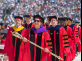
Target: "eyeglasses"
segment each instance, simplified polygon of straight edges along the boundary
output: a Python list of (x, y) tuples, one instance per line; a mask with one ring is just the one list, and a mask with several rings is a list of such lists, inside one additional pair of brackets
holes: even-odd
[(42, 22), (39, 20), (34, 20), (34, 22)]

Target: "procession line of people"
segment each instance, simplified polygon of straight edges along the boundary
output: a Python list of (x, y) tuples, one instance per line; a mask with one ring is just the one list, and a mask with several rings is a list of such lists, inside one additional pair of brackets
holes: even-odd
[[(47, 17), (48, 23), (44, 23), (44, 18), (39, 15), (35, 15), (33, 16), (34, 23), (30, 23), (32, 18), (32, 16), (28, 15), (25, 15), (24, 17), (26, 21), (26, 23), (25, 24), (21, 24), (23, 23), (23, 17), (19, 16), (17, 16), (13, 17), (15, 18), (15, 26), (14, 26), (10, 28), (9, 29), (7, 33), (5, 44), (4, 52), (5, 56), (8, 56), (9, 61), (47, 61), (45, 60), (50, 61), (62, 61), (62, 60), (57, 58), (48, 53), (51, 52), (64, 59), (63, 61), (71, 61), (75, 59), (75, 56), (77, 56), (79, 51), (80, 54), (81, 50), (81, 27), (79, 27), (79, 23), (81, 22), (76, 21), (76, 23), (74, 24), (72, 24), (73, 20), (69, 18), (64, 17), (60, 18), (59, 18), (56, 16), (49, 16)], [(24, 37), (23, 40), (16, 37), (12, 35), (11, 31), (15, 31), (20, 34)], [(39, 48), (29, 43), (27, 40), (29, 40), (34, 43), (42, 47), (43, 48), (45, 49), (43, 50), (42, 50)]]

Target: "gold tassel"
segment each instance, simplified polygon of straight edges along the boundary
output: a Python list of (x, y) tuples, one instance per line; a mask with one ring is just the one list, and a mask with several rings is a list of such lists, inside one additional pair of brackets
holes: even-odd
[(31, 18), (32, 20), (32, 16), (28, 14)]
[(73, 25), (73, 20), (72, 23)]
[(66, 27), (67, 25), (67, 19), (66, 21)]
[(45, 25), (45, 21), (44, 19), (44, 23)]
[(69, 19), (68, 21), (68, 26), (69, 24)]

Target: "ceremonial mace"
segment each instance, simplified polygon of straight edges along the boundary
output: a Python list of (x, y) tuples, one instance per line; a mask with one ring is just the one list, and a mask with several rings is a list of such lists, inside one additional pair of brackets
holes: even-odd
[[(20, 39), (24, 39), (24, 37), (20, 34), (15, 31), (13, 33), (11, 30), (12, 35)], [(40, 46), (34, 43), (29, 40), (27, 40), (28, 42), (41, 49), (43, 50), (45, 49)], [(53, 56), (61, 60), (64, 60), (59, 56), (58, 56), (51, 52), (47, 52), (49, 53)]]

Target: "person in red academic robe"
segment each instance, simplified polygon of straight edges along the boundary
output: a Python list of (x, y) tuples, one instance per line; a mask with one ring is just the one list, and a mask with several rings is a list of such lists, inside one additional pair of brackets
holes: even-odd
[(78, 21), (76, 21), (75, 24), (77, 27), (78, 34), (77, 32), (76, 35), (77, 39), (78, 37), (77, 41), (78, 39), (76, 47), (76, 53), (78, 56), (78, 51), (80, 54), (81, 50), (81, 44), (80, 39), (79, 35), (80, 37), (79, 30), (79, 26), (80, 22)]
[[(81, 42), (81, 24), (78, 29), (79, 30), (79, 34), (80, 42)], [(78, 49), (80, 53), (81, 51), (81, 43), (79, 45), (79, 49)]]
[(51, 39), (46, 29), (44, 29), (42, 25), (41, 25), (43, 20), (44, 20), (41, 16), (37, 15), (36, 15), (32, 18), (34, 18), (34, 21), (35, 27), (31, 28), (29, 32), (28, 31), (29, 34), (28, 39), (38, 45), (42, 47), (42, 48), (46, 48), (43, 50), (42, 50), (39, 48), (29, 43), (25, 44), (25, 48), (28, 49), (24, 51), (26, 51), (24, 56), (29, 56), (27, 57), (26, 58), (24, 61), (28, 61), (26, 60), (31, 61), (46, 61), (47, 57), (48, 56), (51, 54), (45, 52), (51, 51), (52, 47), (52, 44)]
[[(51, 37), (52, 44), (53, 48), (52, 52), (57, 55), (64, 59), (64, 55), (65, 57), (69, 51), (70, 53), (69, 43), (67, 33), (64, 28), (65, 27), (63, 27), (59, 25), (57, 25), (58, 23), (58, 18), (56, 16), (52, 16), (50, 19), (52, 26), (51, 26), (48, 28), (47, 28)], [(59, 59), (55, 57), (55, 59), (53, 56), (49, 56), (47, 60), (48, 61), (63, 61)]]
[[(46, 28), (50, 27), (50, 23), (49, 18), (52, 16), (48, 16), (47, 18), (48, 22), (46, 24), (43, 20), (42, 22), (42, 26), (44, 26), (44, 29), (48, 29)], [(33, 27), (35, 27), (34, 23), (32, 26)]]
[[(8, 30), (7, 37), (6, 35), (6, 40), (5, 44), (4, 53), (7, 54), (8, 58), (9, 56), (9, 61), (25, 61), (23, 59), (25, 58), (23, 57), (25, 48), (24, 47), (27, 36), (27, 30), (22, 26), (21, 25), (23, 21), (23, 18), (20, 16), (16, 16), (15, 18), (15, 22), (16, 26), (14, 26)], [(18, 32), (20, 34), (24, 37), (26, 37), (22, 40), (18, 38), (13, 36), (11, 32), (12, 31), (13, 32), (14, 31)]]
[(70, 48), (70, 52), (66, 54), (68, 55), (64, 57), (66, 58), (64, 58), (65, 60), (66, 61), (72, 61), (72, 45), (73, 39), (72, 41), (73, 37), (72, 32), (72, 28), (68, 26), (67, 20), (69, 19), (67, 18), (59, 18), (60, 24), (60, 25), (64, 27), (67, 32), (69, 44)]
[[(73, 37), (74, 37), (73, 40), (74, 40), (72, 44), (72, 60), (76, 59), (75, 58), (76, 50), (75, 40), (74, 33), (72, 33)], [(72, 24), (70, 25), (68, 25), (72, 28), (72, 32), (74, 32), (74, 26), (76, 25)]]
[(24, 15), (24, 16), (26, 23), (21, 26), (23, 26), (27, 29), (34, 27), (34, 23), (31, 23), (32, 16), (28, 15)]
[(72, 28), (73, 34), (74, 39), (72, 49), (72, 59), (75, 59), (76, 51), (76, 46), (77, 42), (80, 43), (78, 32), (77, 26), (74, 24), (72, 24), (72, 23), (69, 19), (70, 23), (69, 21), (69, 26)]
[(80, 24), (79, 31), (80, 39), (81, 41), (81, 26)]

